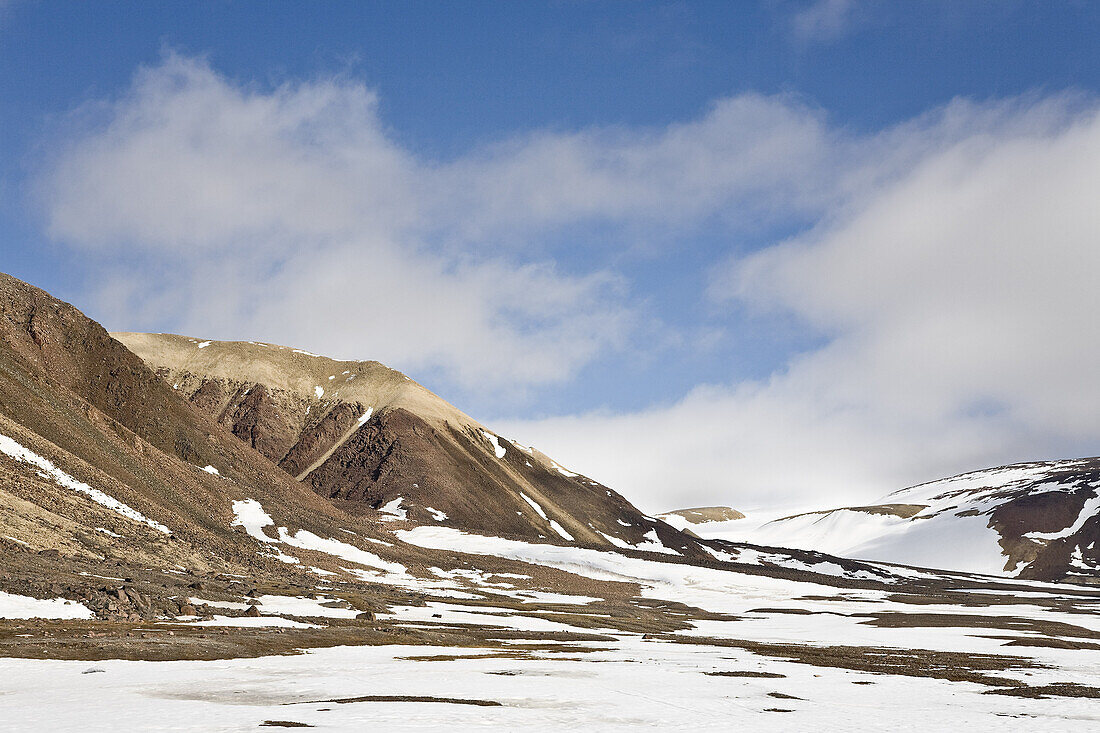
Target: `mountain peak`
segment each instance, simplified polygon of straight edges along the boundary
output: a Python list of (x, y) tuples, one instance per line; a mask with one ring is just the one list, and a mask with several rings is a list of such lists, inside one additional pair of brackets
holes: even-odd
[(634, 548), (667, 545), (690, 553), (693, 546), (667, 523), (644, 516), (622, 496), (593, 480), (566, 469), (541, 452), (497, 434), (403, 374), (374, 361), (339, 361), (291, 347), (257, 342), (225, 342), (168, 334), (119, 333), (114, 335), (163, 377), (175, 392), (288, 473), (347, 511), (390, 514), (386, 520), (413, 520), (539, 541), (578, 542), (593, 546)]

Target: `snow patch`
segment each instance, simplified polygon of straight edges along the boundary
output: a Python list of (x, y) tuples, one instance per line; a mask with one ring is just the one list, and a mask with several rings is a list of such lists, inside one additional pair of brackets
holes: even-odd
[(378, 511), (385, 514), (391, 515), (392, 518), (382, 518), (387, 521), (392, 521), (396, 519), (402, 520), (407, 519), (407, 510), (400, 507), (403, 501), (403, 497), (397, 497), (379, 508)]
[(567, 477), (573, 478), (578, 476), (579, 474), (570, 471), (566, 469), (559, 464), (551, 460), (552, 466), (561, 474)]
[(229, 617), (216, 615), (210, 620), (193, 622), (187, 625), (205, 627), (209, 626), (218, 627), (274, 627), (304, 629), (311, 629), (324, 628), (320, 625), (301, 622), (275, 616), (247, 617)]
[(603, 537), (613, 545), (622, 549), (634, 549), (632, 545), (617, 537), (601, 532), (599, 532)]
[(653, 552), (666, 554), (679, 555), (679, 552), (663, 545), (654, 529), (651, 529), (642, 536), (644, 541), (636, 545), (636, 549)]
[(267, 552), (261, 552), (260, 555), (264, 557), (268, 557), (277, 560), (286, 564), (296, 565), (301, 564), (301, 560), (298, 558), (284, 553), (277, 547), (270, 547)]
[(233, 501), (232, 509), (236, 517), (230, 526), (242, 526), (248, 535), (262, 542), (269, 543), (275, 543), (279, 541), (268, 536), (263, 532), (263, 528), (274, 524), (272, 518), (263, 510), (262, 506), (258, 501), (251, 499)]
[(574, 541), (575, 538), (562, 527), (557, 521), (553, 520), (549, 520), (549, 523), (552, 529), (565, 539), (569, 541)]
[(1100, 513), (1100, 492), (1085, 501), (1074, 523), (1059, 531), (1050, 533), (1032, 532), (1027, 533), (1022, 536), (1030, 539), (1050, 541), (1071, 536), (1080, 530), (1087, 520)]
[(355, 618), (359, 611), (352, 608), (329, 607), (323, 604), (342, 600), (336, 597), (328, 596), (322, 596), (315, 599), (298, 596), (268, 595), (263, 595), (256, 598), (260, 602), (258, 609), (263, 615), (287, 615), (303, 617), (317, 617), (350, 619)]
[(306, 530), (299, 530), (292, 536), (284, 527), (278, 529), (280, 541), (297, 548), (317, 551), (343, 559), (364, 566), (378, 569), (398, 575), (406, 575), (406, 568), (401, 564), (384, 560), (378, 556), (360, 549), (352, 545), (331, 538), (325, 539)]
[(7, 593), (0, 590), (0, 618), (11, 619), (31, 619), (35, 618), (50, 619), (88, 619), (93, 617), (92, 611), (82, 604), (74, 601), (59, 598), (49, 599), (42, 599)]
[(548, 521), (548, 516), (539, 504), (523, 492), (520, 492), (521, 496), (538, 514), (541, 518)]
[(493, 446), (495, 454), (498, 459), (502, 459), (506, 453), (506, 448), (501, 445), (497, 436), (485, 430), (481, 431), (484, 436)]
[[(283, 543), (296, 548), (316, 551), (343, 559), (358, 564), (405, 576), (406, 568), (398, 563), (386, 561), (374, 554), (367, 552), (347, 543), (330, 538), (326, 539), (306, 530), (299, 530), (292, 535), (285, 527), (278, 527), (278, 539), (269, 537), (263, 532), (263, 528), (274, 524), (272, 518), (266, 513), (258, 502), (252, 499), (233, 502), (233, 510), (236, 516), (233, 525), (242, 526), (249, 535), (264, 543)], [(300, 563), (299, 559), (286, 555), (276, 549), (274, 557), (285, 562)]]

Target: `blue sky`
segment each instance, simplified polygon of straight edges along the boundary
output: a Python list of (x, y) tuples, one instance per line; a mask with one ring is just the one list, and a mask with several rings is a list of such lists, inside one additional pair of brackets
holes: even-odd
[(476, 416), (507, 429), (657, 509), (683, 502), (752, 505), (866, 497), (921, 480), (990, 463), (1097, 452), (1096, 390), (1082, 370), (1100, 348), (1087, 319), (1093, 295), (1067, 296), (1066, 280), (1095, 262), (1089, 206), (1057, 193), (1089, 191), (1100, 61), (1095, 42), (1100, 10), (1094, 3), (981, 2), (541, 3), (58, 3), (9, 0), (0, 7), (0, 268), (75, 303), (113, 329), (182, 331), (206, 337), (275, 340), (346, 358), (378, 358), (413, 375)]

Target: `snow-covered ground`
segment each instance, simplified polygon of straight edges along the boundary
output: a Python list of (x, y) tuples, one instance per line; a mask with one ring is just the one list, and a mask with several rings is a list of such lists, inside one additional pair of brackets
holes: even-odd
[[(987, 693), (1017, 685), (1075, 684), (1100, 688), (1100, 651), (1088, 645), (1100, 637), (1100, 618), (1081, 588), (1010, 581), (1021, 589), (979, 585), (954, 604), (951, 585), (972, 581), (904, 569), (881, 585), (874, 568), (850, 569), (834, 561), (812, 564), (772, 551), (742, 549), (734, 560), (754, 572), (694, 566), (671, 554), (659, 560), (567, 545), (538, 544), (463, 532), (433, 524), (393, 531), (393, 539), (436, 553), (444, 567), (410, 568), (388, 562), (345, 541), (278, 526), (257, 500), (234, 501), (234, 522), (257, 541), (257, 551), (289, 546), (338, 558), (341, 572), (414, 592), (376, 614), (384, 628), (423, 632), (478, 629), (473, 646), (423, 645), (343, 646), (254, 659), (157, 662), (0, 659), (0, 730), (105, 731), (247, 731), (268, 721), (301, 724), (328, 731), (503, 730), (694, 731), (1005, 730), (1021, 724), (1031, 731), (1100, 730), (1100, 704), (1088, 697), (1026, 698)], [(240, 617), (250, 600), (187, 599), (219, 615), (169, 621), (221, 633), (232, 627), (290, 634), (322, 633), (321, 626), (354, 622), (358, 612), (341, 601), (340, 584), (328, 570), (312, 595), (259, 595), (259, 617)], [(83, 618), (84, 606), (0, 595), (0, 610), (64, 613)], [(667, 609), (663, 618), (679, 623), (643, 633), (621, 623), (643, 607)], [(547, 568), (580, 576), (574, 586), (526, 586)], [(913, 577), (939, 585), (940, 600), (902, 586)], [(1085, 644), (1005, 647), (1006, 640), (1046, 641), (1055, 638)], [(599, 581), (615, 581), (623, 599), (601, 598)], [(967, 666), (984, 654), (1003, 660), (1002, 667)], [(774, 565), (797, 573), (782, 577), (755, 571)], [(974, 670), (999, 682), (965, 677)], [(938, 662), (912, 660), (939, 654)], [(527, 564), (501, 567), (501, 559)]]
[[(683, 603), (711, 612), (730, 615), (729, 621), (695, 621), (693, 634), (783, 643), (830, 645), (866, 645), (923, 648), (950, 652), (965, 651), (997, 654), (1004, 640), (982, 638), (973, 627), (893, 628), (866, 625), (867, 615), (882, 612), (912, 612), (983, 616), (991, 614), (1067, 624), (1085, 628), (1100, 638), (1100, 615), (1056, 612), (1039, 602), (1057, 594), (1020, 595), (1017, 603), (989, 607), (922, 603), (919, 607), (890, 601), (891, 592), (873, 589), (844, 589), (842, 594), (822, 600), (822, 586), (811, 582), (744, 574), (679, 563), (658, 562), (590, 549), (545, 545), (464, 533), (450, 528), (425, 526), (396, 533), (406, 542), (423, 547), (491, 555), (553, 567), (593, 579), (638, 582), (642, 597)], [(1100, 653), (1092, 655), (1100, 665)], [(755, 610), (766, 606), (770, 613)]]
[(877, 514), (839, 508), (828, 513), (806, 514), (763, 524), (755, 528), (748, 525), (737, 526), (736, 521), (713, 527), (704, 524), (693, 529), (700, 536), (769, 546), (812, 550), (838, 556), (986, 574), (1001, 574), (1008, 559), (1002, 555), (997, 532), (988, 527), (989, 516), (939, 516), (933, 521), (923, 521), (891, 515)]
[[(1078, 698), (1040, 700), (984, 695), (980, 685), (818, 667), (763, 657), (738, 649), (687, 644), (655, 643), (624, 634), (601, 650), (579, 655), (534, 650), (525, 658), (462, 658), (477, 650), (399, 646), (330, 648), (298, 655), (211, 662), (85, 662), (0, 659), (0, 726), (6, 730), (157, 731), (250, 731), (265, 721), (296, 722), (329, 731), (523, 730), (528, 731), (592, 730), (771, 731), (931, 730), (1004, 731), (1023, 724), (1029, 730), (1091, 730), (1100, 724), (1097, 701)], [(409, 702), (385, 701), (383, 696), (413, 696), (496, 702), (498, 707), (439, 701)], [(767, 674), (775, 677), (713, 676), (707, 672)], [(383, 697), (383, 701), (329, 702), (370, 695)], [(428, 655), (454, 658), (432, 661), (415, 659)]]
[(0, 591), (0, 619), (84, 619), (91, 618), (93, 614), (86, 606), (77, 602), (61, 598), (47, 599), (39, 599)]

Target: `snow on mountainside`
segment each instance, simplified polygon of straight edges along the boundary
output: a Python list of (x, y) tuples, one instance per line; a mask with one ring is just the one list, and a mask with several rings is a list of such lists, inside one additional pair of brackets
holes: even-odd
[(1100, 457), (1077, 460), (1026, 463), (977, 471), (900, 490), (873, 505), (839, 508), (784, 517), (753, 528), (742, 529), (735, 523), (696, 527), (697, 534), (773, 546), (809, 549), (847, 557), (986, 574), (1000, 574), (1043, 580), (1097, 578), (1100, 560)]

